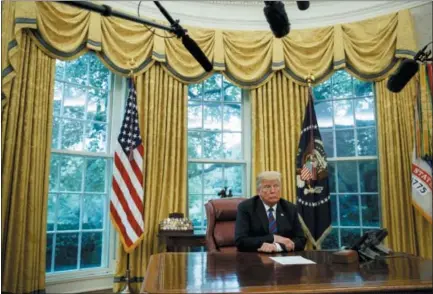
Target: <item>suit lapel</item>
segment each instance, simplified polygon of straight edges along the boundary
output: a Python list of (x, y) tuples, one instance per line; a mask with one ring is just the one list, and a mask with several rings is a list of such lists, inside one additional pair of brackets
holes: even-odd
[(259, 196), (258, 197), (256, 203), (256, 211), (259, 217), (262, 224), (263, 228), (265, 231), (265, 232), (269, 233), (269, 223), (266, 212), (264, 208), (264, 206)]
[(279, 201), (277, 207), (276, 212), (277, 230), (277, 234), (282, 234), (282, 233), (284, 230), (285, 225), (284, 225), (286, 222), (286, 217), (287, 217), (284, 212), (281, 205), (281, 201)]

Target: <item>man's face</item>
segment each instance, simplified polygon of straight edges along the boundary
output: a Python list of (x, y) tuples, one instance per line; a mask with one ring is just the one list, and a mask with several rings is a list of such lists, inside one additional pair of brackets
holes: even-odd
[(257, 191), (263, 202), (269, 206), (273, 206), (274, 205), (279, 201), (281, 196), (280, 189), (280, 182), (277, 180), (262, 180), (260, 186)]

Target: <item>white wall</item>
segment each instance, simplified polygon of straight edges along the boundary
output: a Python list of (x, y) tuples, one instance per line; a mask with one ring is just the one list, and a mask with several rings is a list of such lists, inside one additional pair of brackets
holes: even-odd
[(433, 6), (431, 1), (423, 5), (412, 8), (411, 12), (414, 18), (417, 37), (418, 48), (420, 49), (433, 39), (432, 37), (433, 27), (432, 21), (433, 19), (432, 14)]

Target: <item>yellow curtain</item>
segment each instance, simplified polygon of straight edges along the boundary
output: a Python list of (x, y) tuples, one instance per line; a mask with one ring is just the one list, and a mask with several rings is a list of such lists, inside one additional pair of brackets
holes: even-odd
[(253, 148), (252, 173), (252, 190), (254, 194), (256, 190), (255, 178), (260, 171), (271, 170), (276, 170), (282, 173), (282, 197), (293, 203), (296, 201), (296, 183), (294, 175), (296, 174), (296, 157), (298, 146), (298, 140), (300, 133), (302, 122), (308, 98), (308, 88), (297, 84), (285, 77), (281, 72), (277, 72), (268, 83), (250, 92), (252, 107), (252, 132), (253, 136), (252, 143)]
[[(144, 148), (143, 172), (145, 185), (144, 190), (144, 225), (145, 229), (143, 242), (130, 255), (131, 276), (136, 283), (132, 284), (138, 290), (143, 280), (150, 255), (160, 252), (162, 247), (158, 245), (157, 235), (159, 222), (168, 217), (168, 213), (175, 212), (186, 213), (187, 157), (186, 147), (187, 125), (186, 108), (187, 86), (174, 79), (165, 72), (160, 64), (156, 64), (148, 71), (137, 78), (137, 92), (141, 132)], [(119, 245), (114, 290), (118, 291), (124, 283), (119, 283), (125, 275), (126, 269), (126, 253)]]
[[(416, 98), (419, 81), (419, 77), (415, 76), (401, 92), (396, 94), (389, 91), (386, 86), (386, 80), (375, 83), (377, 104), (378, 148), (380, 158), (379, 163), (382, 227), (389, 229), (389, 236), (385, 240), (388, 246), (396, 251), (412, 253), (428, 258), (432, 258), (432, 227), (413, 207), (411, 203), (411, 161), (414, 142), (414, 102)], [(430, 111), (430, 118), (425, 118), (431, 122), (432, 119)]]
[[(358, 77), (373, 80), (383, 79), (395, 67), (397, 58), (413, 57), (416, 46), (413, 21), (409, 10), (403, 10), (396, 13), (347, 24), (339, 24), (316, 29), (294, 30), (287, 36), (281, 39), (275, 38), (270, 31), (236, 31), (198, 28), (186, 26), (191, 37), (195, 40), (212, 63), (216, 71), (221, 71), (231, 82), (245, 89), (251, 89), (259, 87), (266, 83), (277, 71), (282, 70), (287, 77), (302, 85), (306, 85), (305, 76), (310, 73), (314, 74), (317, 83), (329, 76), (333, 70), (345, 68)], [(196, 61), (177, 38), (165, 38), (171, 35), (158, 29), (154, 35), (144, 26), (114, 17), (105, 17), (96, 13), (54, 2), (34, 1), (30, 2), (17, 2), (14, 11), (15, 23), (12, 36), (18, 41), (12, 43), (7, 56), (11, 66), (2, 78), (2, 84), (6, 85), (13, 77), (16, 66), (16, 53), (20, 46), (18, 40), (22, 30), (28, 28), (34, 29), (34, 36), (42, 50), (53, 57), (65, 60), (74, 58), (88, 50), (95, 50), (101, 59), (110, 70), (121, 75), (129, 75), (131, 67), (136, 75), (148, 71), (155, 61), (161, 62), (165, 71), (175, 79), (186, 84), (199, 82), (210, 76)], [(4, 91), (5, 99), (8, 100), (8, 93)]]
[(2, 207), (2, 292), (11, 293), (37, 293), (45, 289), (45, 265), (48, 183), (50, 163), (50, 156), (55, 66), (55, 60), (45, 55), (34, 43), (28, 34), (23, 34), (21, 41), (22, 49), (20, 58), (22, 62), (16, 73), (17, 75), (11, 87), (11, 99), (4, 107), (2, 113)]

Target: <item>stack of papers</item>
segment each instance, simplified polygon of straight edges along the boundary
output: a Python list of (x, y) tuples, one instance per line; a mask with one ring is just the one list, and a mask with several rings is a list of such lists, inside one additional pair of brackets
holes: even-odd
[(282, 257), (269, 257), (273, 260), (281, 264), (286, 265), (290, 265), (309, 264), (317, 264), (311, 260), (305, 258), (301, 256), (284, 256)]

